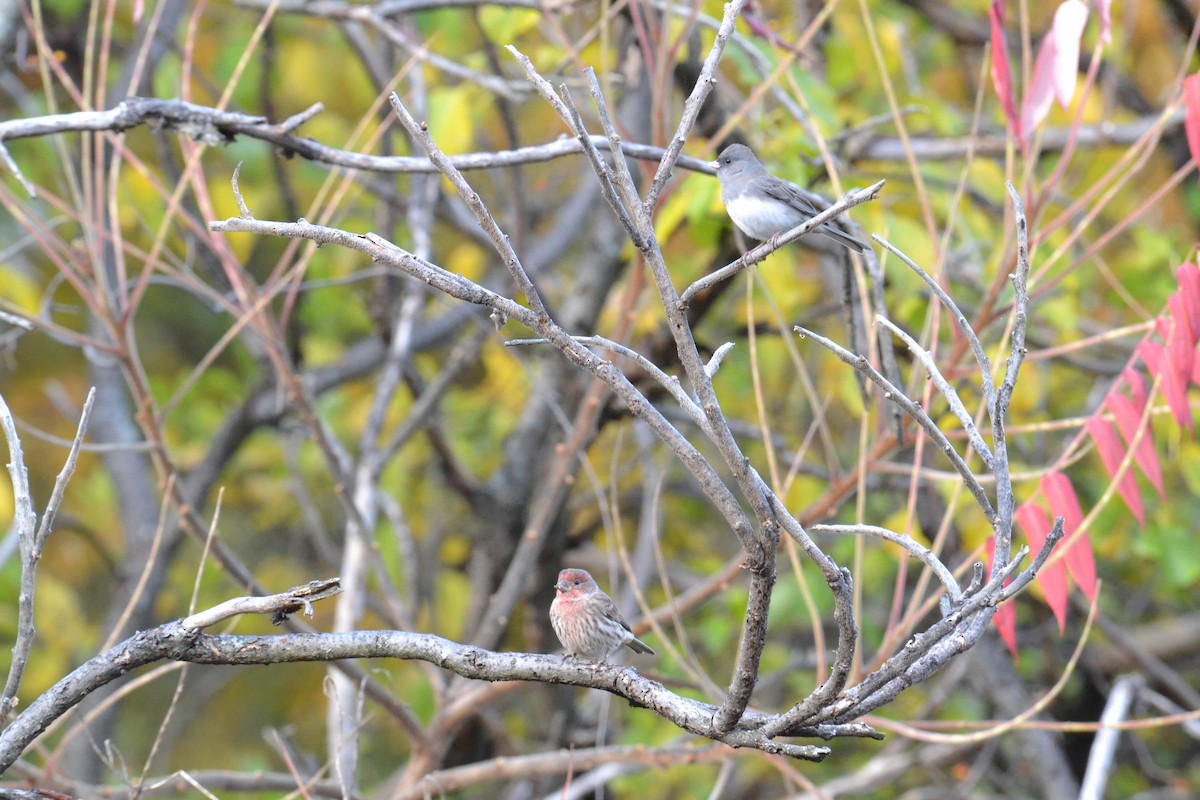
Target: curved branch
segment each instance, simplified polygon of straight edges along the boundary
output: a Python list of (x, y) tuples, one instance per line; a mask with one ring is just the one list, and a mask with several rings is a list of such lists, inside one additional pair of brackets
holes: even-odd
[(13, 529), (18, 538), (21, 557), (21, 575), (18, 599), (18, 621), (16, 639), (12, 648), (13, 658), (0, 701), (0, 727), (4, 724), (15, 707), (16, 698), (35, 636), (34, 615), (35, 578), (37, 567), (63, 498), (66, 486), (74, 472), (95, 399), (96, 389), (91, 387), (83, 407), (77, 429), (64, 465), (56, 480), (52, 495), (38, 525), (22, 450), (12, 414), (0, 395), (0, 426), (8, 442), (10, 457), (8, 464), (13, 486), (14, 508)]
[(676, 744), (662, 747), (635, 745), (580, 748), (519, 756), (504, 756), (447, 769), (425, 775), (415, 784), (392, 796), (392, 800), (423, 800), (429, 797), (461, 791), (485, 782), (517, 778), (529, 778), (581, 773), (605, 764), (636, 764), (642, 767), (662, 769), (675, 764), (709, 763), (730, 758), (733, 752), (720, 745), (697, 746)]
[[(708, 426), (702, 412), (691, 397), (683, 389), (678, 379), (665, 373), (655, 364), (647, 358), (631, 348), (601, 336), (573, 336), (575, 340), (583, 344), (600, 347), (630, 359), (667, 391), (693, 423), (703, 430)], [(511, 347), (544, 344), (549, 344), (549, 340), (542, 338), (537, 339), (515, 339), (504, 342), (505, 347)], [(710, 361), (711, 366), (714, 361), (718, 367), (721, 358), (727, 350), (719, 349)], [(728, 344), (721, 347), (726, 348), (733, 346)], [(712, 373), (717, 372), (714, 366)]]
[(587, 370), (600, 379), (622, 399), (633, 414), (643, 420), (676, 455), (696, 480), (748, 552), (756, 552), (758, 548), (751, 525), (736, 498), (705, 458), (614, 365), (592, 352), (546, 318), (538, 316), (531, 309), (407, 252), (375, 234), (356, 235), (342, 230), (303, 222), (289, 223), (232, 218), (210, 223), (210, 229), (220, 232), (240, 232), (291, 238), (309, 239), (320, 244), (335, 244), (364, 253), (375, 261), (387, 264), (426, 283), (451, 297), (495, 310), (546, 338), (571, 362)]
[(822, 524), (809, 527), (810, 531), (847, 535), (864, 534), (874, 536), (901, 546), (931, 569), (946, 588), (952, 602), (958, 602), (962, 596), (962, 591), (950, 571), (931, 551), (909, 536), (899, 534), (881, 527), (861, 524), (846, 525)]
[[(332, 166), (381, 173), (409, 173), (436, 174), (440, 170), (424, 156), (379, 156), (338, 149), (290, 133), (289, 121), (273, 125), (263, 117), (231, 112), (177, 100), (130, 97), (111, 110), (76, 112), (11, 120), (0, 122), (0, 143), (19, 139), (88, 131), (119, 133), (139, 125), (156, 124), (210, 144), (228, 144), (240, 135), (273, 144), (285, 154)], [(571, 138), (516, 149), (465, 154), (449, 157), (450, 163), (460, 171), (492, 169), (551, 161), (565, 156), (582, 154), (583, 149), (579, 141)], [(644, 160), (658, 161), (666, 151), (662, 147), (623, 142), (620, 147), (625, 155)], [(712, 174), (706, 161), (681, 155), (677, 162), (688, 169)], [(605, 146), (608, 141), (604, 136), (592, 136), (593, 146)]]
[(995, 544), (993, 556), (993, 572), (1006, 565), (1010, 557), (1013, 514), (1015, 510), (1015, 498), (1008, 466), (1005, 419), (1015, 386), (1018, 374), (1026, 353), (1025, 338), (1029, 298), (1027, 288), (1027, 281), (1030, 269), (1027, 222), (1020, 196), (1011, 183), (1006, 183), (1014, 209), (1017, 243), (1016, 266), (1010, 277), (1014, 287), (1013, 318), (1010, 353), (1006, 362), (1004, 378), (988, 411), (992, 422), (998, 516), (995, 533)]
[(885, 327), (902, 340), (925, 369), (927, 375), (939, 392), (947, 402), (951, 412), (958, 420), (965, 432), (971, 445), (979, 454), (986, 465), (991, 466), (994, 460), (974, 421), (952, 385), (947, 381), (936, 364), (930, 351), (921, 346), (915, 339), (885, 316), (877, 314), (875, 318), (876, 323)]
[(842, 361), (858, 370), (884, 390), (886, 399), (896, 404), (925, 430), (939, 449), (950, 460), (986, 517), (990, 525), (998, 525), (997, 517), (991, 502), (982, 486), (945, 435), (920, 405), (903, 393), (874, 368), (865, 357), (850, 352), (833, 341), (800, 326), (795, 326), (794, 330), (803, 338), (810, 338), (833, 353)]
[[(797, 759), (819, 761), (828, 756), (829, 748), (778, 742), (760, 732), (771, 716), (748, 713), (733, 730), (718, 733), (712, 724), (717, 707), (674, 694), (631, 668), (605, 664), (588, 663), (555, 655), (495, 652), (453, 642), (434, 635), (395, 631), (367, 631), (259, 636), (209, 635), (187, 628), (181, 619), (137, 634), (79, 667), (30, 704), (0, 736), (0, 773), (6, 771), (48, 725), (97, 689), (142, 666), (163, 660), (213, 665), (259, 665), (302, 662), (329, 662), (342, 659), (387, 658), (427, 661), (469, 679), (491, 681), (531, 681), (601, 689), (624, 698), (635, 706), (648, 708), (688, 732), (736, 747), (748, 747)], [(861, 724), (840, 732), (837, 727), (813, 728), (797, 735), (876, 735)]]

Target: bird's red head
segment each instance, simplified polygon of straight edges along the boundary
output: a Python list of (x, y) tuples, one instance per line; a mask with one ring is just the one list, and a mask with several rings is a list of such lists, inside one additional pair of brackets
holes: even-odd
[(555, 588), (561, 594), (577, 592), (586, 592), (597, 587), (594, 580), (586, 570), (569, 568), (563, 570), (559, 573)]

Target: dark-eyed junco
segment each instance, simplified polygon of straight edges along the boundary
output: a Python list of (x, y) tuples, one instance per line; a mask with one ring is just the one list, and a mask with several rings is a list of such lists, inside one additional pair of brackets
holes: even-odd
[[(725, 148), (711, 165), (715, 169), (721, 185), (722, 199), (728, 214), (737, 227), (750, 237), (764, 241), (770, 240), (814, 217), (819, 213), (797, 187), (770, 174), (748, 146), (733, 143)], [(815, 231), (856, 252), (864, 252), (865, 245), (826, 222)]]

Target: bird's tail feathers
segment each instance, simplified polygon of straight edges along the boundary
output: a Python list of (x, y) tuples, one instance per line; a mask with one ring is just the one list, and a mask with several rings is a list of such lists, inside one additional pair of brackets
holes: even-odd
[(846, 234), (834, 227), (827, 224), (818, 228), (817, 232), (856, 252), (861, 253), (865, 252), (865, 247), (862, 242), (855, 238)]
[(641, 653), (654, 655), (655, 651), (647, 645), (636, 638), (633, 638), (624, 644), (636, 653)]

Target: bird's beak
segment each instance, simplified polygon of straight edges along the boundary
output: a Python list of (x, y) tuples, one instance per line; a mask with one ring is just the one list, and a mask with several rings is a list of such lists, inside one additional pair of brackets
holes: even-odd
[(559, 581), (555, 583), (554, 587), (556, 590), (561, 592), (566, 591), (566, 586), (564, 582)]
[(712, 168), (715, 171), (719, 171), (720, 167), (720, 163), (719, 160), (714, 160), (709, 162), (708, 161), (708, 166)]

